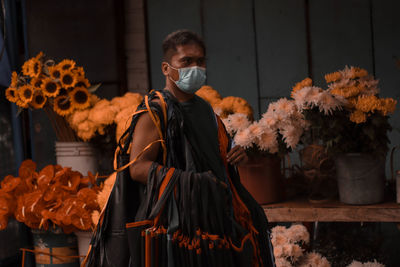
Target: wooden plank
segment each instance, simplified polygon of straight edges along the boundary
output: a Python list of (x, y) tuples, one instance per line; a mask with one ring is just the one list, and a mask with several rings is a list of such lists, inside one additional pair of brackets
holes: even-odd
[(167, 35), (172, 32), (179, 29), (188, 29), (201, 34), (200, 4), (200, 0), (187, 1), (183, 0), (162, 1), (156, 0), (147, 0), (147, 25), (148, 29), (150, 73), (151, 89), (162, 89), (165, 85), (165, 78), (161, 72), (162, 52), (162, 42)]
[(304, 5), (304, 1), (280, 0), (255, 0), (255, 15), (256, 27), (259, 75), (260, 75), (260, 97), (270, 97), (289, 96), (293, 85), (308, 76), (307, 50), (306, 29), (306, 23)]
[[(373, 21), (374, 37), (375, 59), (375, 68), (376, 76), (379, 80), (379, 86), (381, 90), (381, 96), (388, 97), (395, 97), (400, 103), (400, 34), (400, 21), (398, 17), (398, 12), (400, 9), (400, 1), (396, 0), (391, 0), (381, 1), (373, 0), (372, 4), (373, 10), (372, 17)], [(391, 117), (390, 121), (393, 127), (398, 129), (389, 134), (391, 142), (391, 146), (400, 145), (400, 104), (398, 103), (396, 112)], [(395, 154), (394, 169), (396, 170), (400, 170), (400, 153), (399, 151)]]
[(204, 0), (204, 36), (207, 47), (207, 83), (220, 92), (222, 96), (237, 96), (245, 98), (252, 106), (256, 114), (258, 113), (258, 95), (254, 30), (252, 8), (252, 1), (244, 0), (227, 1), (219, 0)]
[(361, 0), (310, 0), (309, 3), (311, 47), (312, 63), (312, 73), (317, 85), (326, 86), (323, 76), (327, 73), (335, 71), (339, 69), (343, 69), (345, 65), (349, 65), (358, 66), (366, 69), (372, 73), (373, 67), (370, 10), (369, 1)]
[(400, 205), (393, 202), (388, 202), (371, 205), (348, 205), (335, 201), (326, 203), (314, 204), (304, 200), (295, 200), (272, 204), (262, 206), (268, 218), (269, 222), (312, 222), (316, 221), (323, 222), (400, 222)]

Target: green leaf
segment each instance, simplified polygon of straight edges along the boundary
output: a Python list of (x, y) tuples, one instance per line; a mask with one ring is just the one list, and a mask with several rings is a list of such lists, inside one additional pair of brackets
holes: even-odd
[(97, 92), (97, 90), (101, 85), (101, 83), (97, 83), (99, 84), (93, 85), (92, 86), (88, 88), (88, 90), (90, 93), (94, 93), (96, 90)]

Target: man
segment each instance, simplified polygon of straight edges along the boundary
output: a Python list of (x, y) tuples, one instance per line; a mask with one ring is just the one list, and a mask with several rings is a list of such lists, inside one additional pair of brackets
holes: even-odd
[[(120, 159), (119, 166), (121, 170), (129, 166), (130, 177), (134, 180), (133, 185), (122, 187), (115, 186), (109, 201), (115, 204), (108, 204), (100, 230), (91, 242), (100, 257), (102, 261), (89, 260), (89, 266), (109, 266), (118, 261), (118, 266), (275, 266), (264, 212), (240, 183), (235, 166), (247, 161), (247, 156), (243, 148), (236, 146), (232, 148), (221, 120), (214, 114), (210, 105), (194, 93), (205, 83), (206, 75), (205, 47), (202, 40), (195, 33), (185, 30), (179, 30), (168, 35), (163, 43), (164, 58), (161, 67), (166, 80), (164, 90), (150, 92), (133, 117), (131, 125), (121, 139), (120, 146), (120, 154), (129, 153), (130, 163)], [(125, 249), (117, 244), (117, 234), (124, 235), (123, 231), (111, 226), (117, 224), (121, 225), (121, 221), (126, 223), (127, 238), (129, 245), (129, 252), (120, 252)], [(117, 214), (122, 205), (116, 205), (118, 201), (112, 200), (123, 192), (136, 196), (136, 200), (123, 200), (129, 207)], [(118, 257), (109, 252), (113, 247), (115, 243), (114, 250)], [(100, 241), (102, 233), (107, 241)]]

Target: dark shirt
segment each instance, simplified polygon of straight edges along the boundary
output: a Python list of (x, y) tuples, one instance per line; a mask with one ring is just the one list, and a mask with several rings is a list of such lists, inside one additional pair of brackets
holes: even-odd
[(201, 168), (197, 171), (202, 172), (210, 170), (222, 181), (226, 181), (226, 176), (223, 162), (220, 156), (218, 134), (218, 128), (216, 118), (212, 108), (206, 101), (196, 95), (193, 98), (186, 102), (180, 102), (183, 108), (185, 129), (187, 132), (187, 136), (192, 136), (192, 144), (195, 156), (195, 160), (201, 161), (201, 164), (195, 164)]

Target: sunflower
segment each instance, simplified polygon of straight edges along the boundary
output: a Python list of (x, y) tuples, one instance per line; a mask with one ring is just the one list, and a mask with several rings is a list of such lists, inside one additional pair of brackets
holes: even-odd
[(49, 70), (50, 77), (54, 79), (60, 79), (61, 73), (61, 68), (58, 66), (52, 66), (48, 68)]
[(73, 91), (69, 93), (70, 99), (71, 97), (71, 102), (73, 107), (79, 109), (84, 109), (90, 106), (90, 94), (85, 87), (76, 87)]
[(75, 85), (77, 87), (82, 87), (89, 88), (91, 85), (88, 79), (83, 76), (78, 76), (77, 79), (77, 81)]
[(77, 67), (72, 70), (72, 71), (78, 75), (80, 77), (85, 77), (85, 72), (83, 68), (84, 67)]
[(77, 75), (75, 74), (71, 71), (70, 70), (66, 70), (61, 73), (60, 81), (63, 87), (67, 88), (74, 87), (77, 81)]
[(29, 103), (32, 100), (33, 96), (33, 87), (29, 85), (23, 85), (25, 86), (21, 86), (18, 90), (18, 94), (21, 101), (25, 103)]
[(70, 114), (71, 114), (74, 109), (72, 104), (68, 96), (57, 96), (54, 101), (54, 111), (58, 114), (62, 116), (64, 116)]
[(17, 72), (13, 71), (12, 74), (10, 87), (12, 87), (16, 88), (18, 84), (18, 76)]
[(10, 87), (11, 88), (7, 88), (5, 92), (5, 95), (8, 101), (15, 103), (19, 98), (17, 92), (16, 88)]
[(44, 94), (45, 95), (49, 97), (54, 97), (58, 95), (60, 88), (59, 83), (56, 82), (50, 78), (45, 78), (41, 86), (42, 89)]
[(29, 104), (25, 102), (23, 102), (19, 97), (16, 102), (15, 102), (17, 106), (21, 107), (22, 108), (28, 108), (29, 106)]
[(30, 104), (33, 108), (38, 109), (42, 108), (45, 104), (47, 100), (47, 98), (44, 94), (42, 90), (35, 90), (32, 101)]
[(30, 83), (32, 87), (33, 86), (36, 89), (41, 89), (41, 86), (43, 82), (43, 81), (44, 80), (39, 77), (36, 77), (32, 78)]
[(31, 58), (30, 66), (29, 68), (30, 72), (29, 76), (34, 77), (39, 77), (42, 71), (42, 61), (41, 63), (40, 59), (34, 58), (32, 60)]
[(75, 62), (75, 61), (69, 59), (65, 59), (62, 61), (57, 65), (61, 71), (63, 71), (70, 70), (74, 68), (76, 63)]

